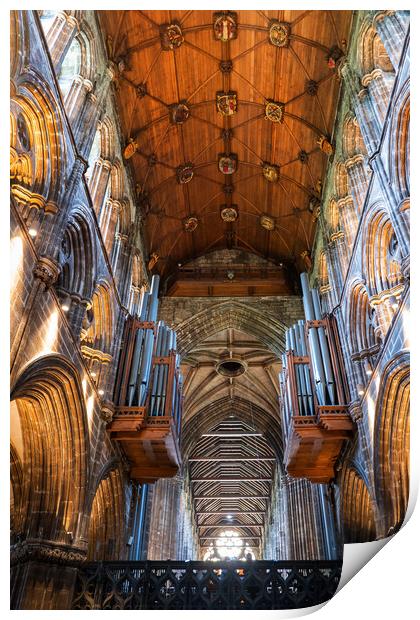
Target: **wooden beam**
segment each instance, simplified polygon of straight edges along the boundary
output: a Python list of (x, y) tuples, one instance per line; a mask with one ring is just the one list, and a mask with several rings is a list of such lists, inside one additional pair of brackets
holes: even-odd
[(272, 477), (266, 478), (257, 477), (249, 478), (240, 477), (230, 478), (222, 478), (224, 477), (214, 478), (207, 477), (205, 478), (190, 478), (190, 481), (199, 483), (204, 482), (226, 482), (230, 483), (239, 482), (272, 482), (273, 478)]
[(245, 515), (264, 515), (267, 513), (264, 511), (202, 511), (196, 510), (197, 514), (197, 516), (220, 515), (228, 515), (235, 516), (236, 512), (236, 516)]
[(234, 458), (230, 457), (228, 458), (206, 457), (193, 457), (188, 459), (190, 463), (191, 462), (242, 462), (246, 461), (257, 462), (274, 462), (277, 460), (273, 457), (262, 457), (258, 458), (248, 457), (238, 457)]
[(264, 527), (264, 525), (253, 524), (251, 525), (239, 524), (241, 525), (235, 524), (230, 525), (232, 526), (221, 524), (217, 524), (213, 525), (209, 524), (204, 524), (206, 525), (198, 525), (198, 528), (202, 528), (200, 529), (206, 528), (206, 529), (210, 528), (225, 529), (223, 530), (229, 529), (229, 527), (235, 528), (254, 527)]
[[(220, 540), (220, 536), (199, 536), (200, 540)], [(239, 536), (240, 539), (245, 540), (260, 540), (261, 538), (261, 536)]]
[[(248, 544), (247, 547), (249, 547), (251, 549), (259, 549), (259, 545), (252, 544)], [(200, 542), (199, 546), (202, 548), (208, 548), (208, 545), (206, 544), (201, 544)], [(222, 559), (221, 561), (223, 561)]]
[(201, 500), (205, 499), (210, 501), (215, 499), (220, 500), (230, 500), (253, 499), (269, 499), (270, 495), (261, 495), (247, 496), (241, 495), (237, 496), (225, 495), (223, 496), (198, 496), (194, 497), (194, 500)]
[(228, 438), (249, 437), (263, 437), (263, 433), (209, 433), (205, 434), (202, 434), (201, 437), (217, 437)]
[(177, 465), (172, 466), (164, 465), (159, 466), (157, 463), (154, 467), (133, 466), (130, 471), (130, 475), (134, 478), (152, 478), (169, 477), (173, 477), (176, 473), (178, 469)]

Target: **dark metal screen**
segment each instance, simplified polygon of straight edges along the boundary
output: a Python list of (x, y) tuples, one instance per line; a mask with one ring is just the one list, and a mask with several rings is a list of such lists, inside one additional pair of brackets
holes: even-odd
[(146, 561), (142, 562), (109, 562), (89, 564), (79, 570), (76, 582), (72, 608), (77, 609), (288, 609), (312, 606), (329, 600), (337, 588), (341, 573), (341, 561), (283, 562), (276, 561), (228, 562), (215, 563), (211, 562)]

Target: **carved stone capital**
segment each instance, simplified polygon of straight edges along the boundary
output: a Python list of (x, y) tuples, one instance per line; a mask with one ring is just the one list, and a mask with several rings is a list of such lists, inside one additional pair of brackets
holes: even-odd
[(104, 401), (101, 405), (100, 415), (102, 420), (107, 424), (111, 422), (113, 418), (114, 412), (114, 404), (110, 401)]
[(362, 419), (363, 413), (362, 409), (359, 402), (358, 401), (354, 401), (349, 404), (348, 410), (351, 418), (354, 423), (356, 423), (360, 420)]
[(410, 280), (410, 255), (408, 255), (402, 259), (401, 264), (401, 269), (404, 280), (406, 282)]
[(52, 541), (36, 540), (28, 540), (17, 543), (11, 547), (11, 566), (30, 561), (37, 561), (70, 566), (78, 566), (85, 562), (87, 558), (87, 554), (86, 550), (69, 546), (64, 544), (59, 544)]
[(373, 15), (372, 23), (375, 25), (376, 24), (382, 21), (386, 18), (395, 15), (395, 10), (383, 10)]
[(347, 170), (359, 164), (359, 165), (363, 165), (364, 161), (364, 156), (361, 154), (357, 154), (352, 157), (346, 160), (344, 164)]
[(38, 260), (33, 270), (33, 274), (35, 278), (40, 280), (44, 284), (45, 290), (49, 288), (56, 282), (61, 271), (61, 268), (58, 262), (54, 259), (50, 257), (45, 256), (41, 256)]

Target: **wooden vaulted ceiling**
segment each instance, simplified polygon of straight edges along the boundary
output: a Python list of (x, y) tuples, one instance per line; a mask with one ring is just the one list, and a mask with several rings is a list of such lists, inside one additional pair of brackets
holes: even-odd
[[(196, 344), (182, 360), (182, 369), (184, 377), (184, 401), (183, 452), (188, 465), (191, 494), (201, 547), (206, 549), (224, 528), (233, 528), (259, 554), (272, 488), (273, 474), (276, 458), (281, 458), (280, 426), (278, 416), (278, 377), (280, 362), (270, 349), (253, 336), (233, 328), (226, 328)], [(238, 376), (226, 376), (218, 371), (218, 364), (231, 360), (240, 361), (247, 370)]]
[[(346, 47), (352, 11), (232, 11), (237, 28), (232, 39), (225, 41), (216, 39), (214, 27), (217, 12), (202, 10), (100, 11), (100, 18), (106, 37), (109, 56), (118, 68), (115, 84), (127, 164), (131, 166), (145, 220), (144, 231), (149, 256), (155, 255), (149, 266), (165, 278), (176, 275), (185, 263), (212, 251), (227, 248), (241, 249), (278, 264), (282, 262), (297, 271), (305, 267), (302, 253), (311, 249), (315, 226), (314, 216), (329, 155), (320, 148), (319, 139), (331, 137), (338, 94), (337, 64)], [(224, 117), (217, 108), (215, 99), (220, 92), (236, 94), (236, 112)], [(286, 37), (281, 48), (270, 41), (270, 29), (276, 21), (286, 25)], [(225, 174), (219, 170), (220, 154), (234, 155), (238, 159), (234, 174)], [(171, 121), (173, 106), (181, 103), (187, 106), (188, 112), (179, 124)], [(280, 122), (266, 119), (269, 102), (285, 105), (279, 112)], [(237, 221), (225, 222), (221, 216), (223, 205), (237, 208)], [(173, 50), (165, 37), (165, 27), (174, 24), (178, 39)], [(263, 174), (264, 162), (276, 167), (277, 180), (269, 181)], [(180, 183), (180, 166), (192, 166), (185, 173), (188, 182)]]

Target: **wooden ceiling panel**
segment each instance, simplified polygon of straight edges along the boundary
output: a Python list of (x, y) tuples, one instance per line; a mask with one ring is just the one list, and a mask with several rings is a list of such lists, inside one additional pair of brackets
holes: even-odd
[[(303, 268), (301, 252), (311, 249), (314, 231), (313, 199), (318, 197), (328, 158), (320, 149), (320, 138), (331, 136), (339, 88), (336, 67), (328, 59), (333, 48), (344, 56), (352, 11), (236, 11), (237, 25), (236, 32), (226, 23), (224, 33), (234, 32), (231, 40), (217, 40), (214, 29), (215, 11), (101, 11), (100, 15), (106, 34), (110, 58), (118, 69), (115, 84), (125, 148), (133, 139), (132, 156), (126, 158), (140, 192), (139, 201), (145, 216), (144, 231), (149, 253), (154, 252), (160, 257), (154, 268), (165, 278), (176, 274), (178, 264), (217, 248), (243, 247), (275, 263), (286, 261), (294, 273)], [(216, 95), (222, 92), (236, 94), (236, 111), (224, 117), (216, 107)], [(290, 23), (283, 48), (270, 42), (270, 29), (274, 20)], [(222, 153), (236, 157), (236, 171), (224, 175), (219, 169), (219, 158)], [(237, 221), (225, 222), (221, 216), (221, 205), (237, 209)], [(270, 101), (285, 106), (274, 111), (279, 115), (267, 119)], [(164, 29), (167, 24), (174, 25), (175, 41), (171, 44)], [(184, 103), (187, 107), (173, 120), (171, 106)], [(263, 175), (263, 163), (278, 166), (270, 171), (272, 182)], [(192, 163), (192, 171), (177, 168)]]

